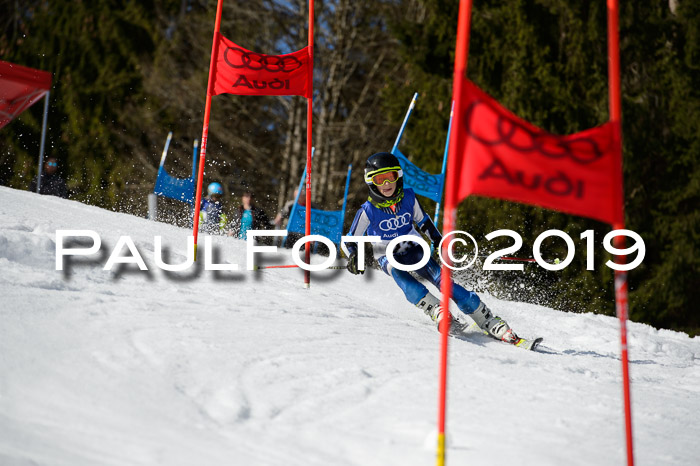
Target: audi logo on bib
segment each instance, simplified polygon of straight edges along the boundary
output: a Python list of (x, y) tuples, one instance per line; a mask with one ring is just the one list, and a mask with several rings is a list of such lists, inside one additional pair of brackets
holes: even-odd
[(410, 223), (411, 214), (408, 212), (396, 217), (383, 220), (379, 223), (379, 228), (383, 231), (387, 231), (396, 230)]

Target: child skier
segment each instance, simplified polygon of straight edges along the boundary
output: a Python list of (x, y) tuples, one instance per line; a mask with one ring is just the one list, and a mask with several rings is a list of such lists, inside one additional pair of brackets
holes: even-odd
[[(407, 300), (422, 310), (439, 325), (444, 316), (439, 299), (430, 293), (427, 288), (409, 273), (392, 267), (385, 254), (387, 244), (394, 238), (404, 235), (414, 235), (420, 237), (419, 230), (429, 238), (436, 248), (443, 237), (419, 203), (412, 189), (403, 187), (403, 173), (399, 161), (393, 154), (382, 152), (368, 157), (365, 169), (365, 181), (369, 188), (369, 199), (358, 210), (348, 235), (357, 236), (369, 235), (381, 237), (382, 242), (373, 244), (374, 257), (383, 271), (391, 276), (404, 293)], [(453, 298), (460, 310), (471, 317), (483, 331), (496, 338), (512, 344), (520, 344), (520, 340), (506, 322), (498, 316), (494, 316), (475, 293), (453, 283)], [(414, 265), (422, 259), (423, 249), (416, 242), (403, 242), (393, 252), (396, 262), (405, 265)], [(440, 289), (441, 266), (431, 257), (427, 264), (415, 272)], [(347, 270), (354, 274), (364, 273), (358, 266), (357, 243), (348, 242), (344, 247), (348, 259)], [(457, 334), (468, 325), (453, 319), (450, 331)]]
[(226, 232), (228, 221), (227, 215), (224, 212), (222, 198), (224, 193), (223, 186), (217, 182), (213, 182), (209, 184), (207, 189), (208, 197), (201, 200), (200, 215), (200, 224), (205, 232), (212, 234), (222, 234)]

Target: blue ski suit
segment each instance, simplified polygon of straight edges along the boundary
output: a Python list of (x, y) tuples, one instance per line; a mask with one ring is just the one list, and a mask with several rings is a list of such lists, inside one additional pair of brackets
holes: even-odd
[[(382, 241), (373, 245), (374, 256), (383, 271), (392, 277), (404, 293), (407, 300), (416, 306), (427, 293), (428, 289), (408, 272), (397, 269), (391, 266), (386, 257), (386, 247), (393, 238), (405, 235), (421, 236), (418, 230), (427, 235), (436, 248), (442, 237), (430, 218), (425, 212), (416, 198), (414, 191), (409, 188), (404, 188), (404, 197), (391, 207), (378, 208), (369, 201), (365, 202), (357, 212), (348, 235), (355, 236), (380, 236)], [(399, 263), (405, 265), (417, 264), (423, 257), (423, 248), (416, 243), (407, 241), (394, 248), (394, 259)], [(453, 299), (461, 311), (467, 314), (472, 314), (481, 302), (477, 294), (453, 283)], [(427, 264), (414, 272), (440, 289), (441, 277), (441, 266), (431, 257)], [(357, 243), (347, 243), (343, 245), (347, 255), (357, 252)]]
[(210, 234), (214, 234), (223, 233), (227, 225), (228, 221), (227, 215), (223, 211), (223, 204), (219, 201), (214, 201), (209, 198), (204, 198), (201, 200), (200, 215), (200, 225), (202, 226), (203, 230)]

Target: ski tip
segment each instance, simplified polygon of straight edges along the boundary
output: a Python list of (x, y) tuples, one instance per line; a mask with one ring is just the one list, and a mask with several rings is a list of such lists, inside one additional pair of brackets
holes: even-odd
[(535, 338), (530, 349), (533, 351), (537, 349), (537, 348), (543, 340), (543, 338), (541, 337)]
[(528, 350), (535, 350), (537, 346), (542, 340), (542, 338), (531, 339), (527, 339), (521, 338), (520, 339), (513, 343), (516, 347), (519, 347)]

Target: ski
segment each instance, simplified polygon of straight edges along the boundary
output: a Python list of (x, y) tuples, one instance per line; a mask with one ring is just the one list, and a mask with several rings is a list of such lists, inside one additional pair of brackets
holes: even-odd
[(543, 340), (543, 338), (539, 337), (531, 340), (528, 339), (520, 338), (513, 344), (518, 347), (528, 350), (535, 351), (539, 345)]
[[(536, 351), (538, 347), (543, 340), (542, 336), (537, 338), (531, 339), (519, 338), (511, 344), (517, 347), (522, 348), (527, 350)], [(478, 332), (480, 332), (498, 341), (502, 341), (492, 336), (487, 332), (480, 329), (476, 323), (472, 323), (466, 330), (467, 331), (474, 329)]]

